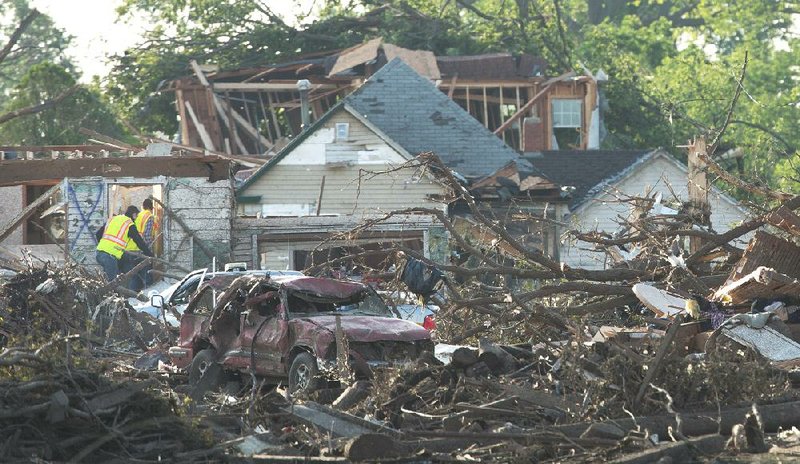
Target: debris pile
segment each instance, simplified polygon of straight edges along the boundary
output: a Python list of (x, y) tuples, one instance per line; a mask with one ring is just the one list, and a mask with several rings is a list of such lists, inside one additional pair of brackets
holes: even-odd
[[(217, 358), (196, 356), (195, 377), (218, 373), (222, 392), (197, 393), (183, 384), (192, 377), (177, 363), (170, 366), (168, 353), (196, 354), (194, 345), (171, 351), (171, 334), (160, 322), (132, 310), (117, 288), (73, 267), (17, 270), (3, 285), (0, 312), (4, 347), (17, 340), (78, 334), (84, 349), (59, 353), (66, 362), (24, 348), (7, 348), (0, 356), (1, 426), (9, 431), (0, 460), (32, 456), (55, 460), (170, 459), (175, 461), (212, 458), (291, 461), (301, 456), (326, 462), (371, 462), (382, 459), (469, 460), (499, 462), (570, 461), (654, 462), (665, 457), (680, 462), (736, 453), (778, 452), (800, 440), (800, 324), (800, 218), (795, 212), (800, 196), (720, 235), (708, 226), (707, 211), (695, 204), (664, 206), (661, 197), (630, 198), (632, 213), (613, 234), (598, 231), (571, 235), (605, 253), (612, 266), (601, 270), (575, 269), (523, 244), (453, 178), (452, 190), (469, 210), (480, 236), (492, 238), (491, 246), (474, 242), (437, 209), (438, 217), (451, 235), (452, 263), (436, 262), (398, 243), (394, 258), (370, 268), (364, 254), (337, 258), (307, 270), (324, 274), (347, 259), (364, 271), (365, 280), (387, 284), (382, 290), (410, 290), (439, 308), (435, 314), (437, 350), (407, 364), (375, 367), (368, 378), (340, 374), (338, 382), (318, 379), (319, 392), (293, 396), (256, 375), (254, 349), (249, 349), (251, 371), (223, 372)], [(187, 309), (197, 327), (209, 326), (191, 306), (200, 301), (237, 336), (250, 329), (256, 339), (272, 313), (231, 311), (230, 301), (256, 305), (270, 300), (251, 298), (236, 285), (217, 288), (205, 284)], [(337, 370), (356, 362), (346, 356), (359, 340), (348, 340), (341, 326), (333, 336)], [(111, 375), (93, 362), (101, 355), (125, 355), (125, 372)], [(213, 433), (214, 446), (182, 425), (182, 414), (201, 420)], [(302, 348), (298, 372), (315, 372), (314, 348)], [(298, 360), (296, 351), (280, 357)], [(156, 383), (164, 398), (154, 398)], [(365, 228), (347, 236), (354, 240)]]
[(0, 307), (2, 322), (0, 330), (4, 337), (17, 336), (38, 336), (46, 338), (49, 334), (84, 333), (93, 311), (105, 296), (103, 281), (90, 274), (82, 268), (74, 265), (55, 267), (47, 264), (43, 267), (37, 268), (30, 265), (9, 278), (0, 288), (3, 303)]
[(145, 314), (134, 311), (126, 299), (118, 295), (116, 287), (107, 283), (98, 276), (75, 264), (58, 267), (47, 264), (39, 268), (29, 265), (0, 283), (0, 334), (3, 340), (29, 338), (36, 340), (48, 340), (51, 335), (81, 334), (99, 344), (118, 342), (133, 344), (142, 351), (155, 341), (169, 339), (163, 324)]
[[(461, 261), (441, 265), (404, 246), (397, 247), (408, 259), (445, 272), (442, 285), (425, 296), (438, 305), (436, 332), (439, 342), (469, 344), (453, 350), (449, 364), (442, 366), (431, 360), (374, 378), (368, 387), (349, 388), (330, 406), (307, 402), (292, 418), (298, 423), (313, 424), (320, 444), (326, 435), (343, 437), (340, 446), (320, 446), (321, 451), (362, 461), (425, 454), (434, 459), (450, 456), (490, 461), (566, 459), (577, 463), (616, 459), (620, 462), (652, 462), (669, 455), (675, 462), (730, 452), (762, 452), (784, 442), (774, 433), (800, 425), (797, 414), (800, 373), (800, 273), (800, 217), (792, 211), (800, 205), (798, 196), (720, 235), (708, 226), (708, 210), (692, 203), (664, 206), (661, 196), (623, 199), (634, 207), (616, 233), (570, 231), (570, 235), (606, 254), (612, 266), (602, 270), (575, 269), (525, 247), (455, 182), (451, 182), (483, 236), (495, 237), (491, 247), (477, 244), (441, 216)], [(340, 401), (352, 390), (368, 390), (353, 401)], [(374, 269), (374, 275), (386, 275), (387, 269)], [(351, 259), (360, 266), (368, 266), (354, 255)]]
[[(153, 391), (153, 382), (113, 382), (100, 372), (81, 367), (88, 360), (70, 353), (72, 348), (70, 339), (58, 339), (38, 349), (8, 348), (0, 352), (0, 388), (4, 393), (0, 399), (0, 427), (4, 432), (3, 444), (0, 448), (0, 460), (5, 462), (38, 459), (50, 461), (98, 462), (146, 460), (150, 461), (191, 462), (208, 457), (209, 437), (197, 431), (175, 413), (176, 406), (166, 397)], [(56, 350), (66, 343), (68, 348)]]

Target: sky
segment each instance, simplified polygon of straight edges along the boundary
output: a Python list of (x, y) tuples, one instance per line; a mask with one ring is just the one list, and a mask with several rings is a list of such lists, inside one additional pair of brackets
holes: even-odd
[[(74, 38), (69, 52), (83, 72), (82, 81), (89, 82), (94, 75), (104, 76), (110, 67), (107, 63), (107, 56), (120, 53), (137, 42), (146, 25), (142, 20), (133, 25), (117, 23), (115, 10), (124, 0), (30, 0), (30, 5), (51, 17), (55, 24)], [(269, 3), (274, 3), (274, 10), (285, 16), (290, 15), (295, 2), (284, 0), (269, 0)], [(314, 0), (298, 0), (303, 5), (310, 4)]]
[(115, 8), (121, 4), (123, 0), (30, 0), (31, 6), (50, 16), (56, 25), (73, 37), (73, 45), (68, 51), (84, 74), (82, 80), (89, 81), (93, 75), (103, 76), (109, 68), (105, 62), (107, 55), (121, 52), (136, 42), (143, 28), (115, 23), (116, 17)]

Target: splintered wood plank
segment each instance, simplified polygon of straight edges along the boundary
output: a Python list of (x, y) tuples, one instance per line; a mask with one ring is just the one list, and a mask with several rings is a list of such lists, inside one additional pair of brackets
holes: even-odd
[(687, 299), (677, 294), (665, 290), (659, 289), (651, 285), (643, 283), (638, 283), (633, 286), (632, 291), (644, 305), (656, 313), (657, 317), (672, 317), (685, 312), (685, 308)]
[(786, 240), (763, 231), (758, 231), (755, 236), (750, 242), (743, 255), (732, 272), (727, 283), (738, 280), (754, 271), (761, 266), (765, 266), (779, 272), (795, 278), (800, 278), (800, 247)]
[(796, 236), (800, 236), (800, 217), (789, 208), (782, 206), (769, 216), (767, 220), (772, 225), (780, 228)]
[(3, 229), (0, 229), (0, 243), (13, 232), (18, 226), (35, 212), (38, 207), (60, 190), (62, 184), (56, 184), (29, 205), (6, 225)]
[(206, 130), (204, 125), (199, 120), (192, 107), (191, 103), (187, 100), (185, 102), (185, 106), (191, 119), (195, 126), (200, 136), (202, 141), (205, 148), (209, 150), (216, 151), (216, 150), (210, 136)]

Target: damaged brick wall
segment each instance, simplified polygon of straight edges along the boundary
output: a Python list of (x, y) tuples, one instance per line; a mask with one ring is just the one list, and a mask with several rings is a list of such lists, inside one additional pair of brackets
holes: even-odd
[[(204, 178), (160, 178), (114, 179), (92, 178), (68, 179), (65, 183), (67, 189), (69, 249), (72, 259), (79, 263), (90, 266), (97, 266), (95, 259), (96, 241), (94, 234), (107, 220), (108, 186), (119, 183), (164, 185), (165, 189), (164, 203), (178, 215), (194, 236), (213, 249), (220, 264), (228, 261), (230, 257), (231, 223), (233, 204), (233, 185), (230, 179), (211, 182)], [(164, 235), (164, 250), (161, 257), (180, 267), (193, 270), (198, 262), (203, 265), (210, 261), (178, 222), (170, 219), (167, 215), (163, 215), (161, 229)]]
[[(217, 265), (230, 261), (233, 205), (233, 185), (230, 179), (211, 182), (204, 178), (173, 178), (167, 182), (165, 198), (168, 206), (180, 217), (196, 238), (202, 240), (217, 256)], [(167, 253), (165, 258), (177, 265), (189, 269), (193, 269), (210, 263), (210, 259), (205, 254), (195, 240), (191, 238), (177, 221), (168, 221), (168, 230), (165, 239)]]

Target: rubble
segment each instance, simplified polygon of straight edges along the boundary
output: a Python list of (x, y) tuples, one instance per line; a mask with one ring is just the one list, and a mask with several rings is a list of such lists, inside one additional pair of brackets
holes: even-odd
[(4, 393), (0, 403), (0, 427), (5, 431), (3, 444), (0, 448), (0, 459), (7, 462), (34, 459), (51, 461), (94, 462), (131, 459), (166, 460), (173, 462), (193, 462), (198, 457), (210, 458), (221, 453), (211, 447), (207, 436), (196, 431), (190, 424), (175, 413), (176, 405), (171, 403), (169, 398), (154, 392), (152, 382), (114, 382), (99, 373), (57, 357), (67, 343), (67, 353), (75, 337), (57, 339), (37, 349), (7, 348), (0, 353), (0, 367), (3, 373), (0, 388)]
[[(475, 247), (462, 237), (452, 237), (458, 252), (474, 257), (476, 265), (434, 263), (416, 251), (399, 246), (394, 269), (371, 269), (365, 276), (400, 287), (405, 279), (437, 307), (434, 352), (425, 351), (415, 362), (376, 367), (370, 379), (341, 374), (314, 391), (293, 395), (283, 382), (274, 385), (245, 368), (220, 374), (218, 391), (199, 392), (187, 387), (188, 374), (167, 355), (178, 339), (177, 328), (134, 309), (125, 294), (74, 263), (63, 266), (16, 263), (2, 274), (0, 386), (5, 391), (0, 408), (0, 425), (10, 431), (0, 450), (0, 459), (89, 460), (142, 460), (258, 462), (361, 462), (389, 461), (584, 462), (681, 462), (768, 452), (778, 454), (797, 445), (797, 437), (787, 432), (800, 425), (800, 266), (800, 249), (792, 209), (800, 204), (796, 198), (722, 235), (697, 227), (689, 207), (659, 214), (648, 208), (656, 199), (639, 198), (643, 206), (614, 236), (599, 232), (578, 234), (585, 241), (610, 250), (617, 264), (606, 270), (573, 269), (522, 246), (473, 203), (474, 220), (515, 253), (512, 262), (500, 250)], [(408, 263), (438, 277), (417, 286), (403, 264)], [(219, 303), (235, 298), (238, 286), (208, 289)], [(339, 327), (332, 342), (337, 353), (356, 341)], [(744, 251), (731, 240), (759, 228)], [(336, 371), (345, 370), (349, 360), (336, 357)], [(11, 430), (23, 418), (28, 426)]]

